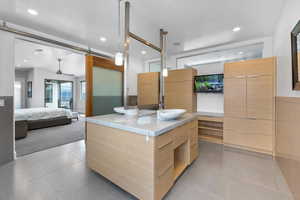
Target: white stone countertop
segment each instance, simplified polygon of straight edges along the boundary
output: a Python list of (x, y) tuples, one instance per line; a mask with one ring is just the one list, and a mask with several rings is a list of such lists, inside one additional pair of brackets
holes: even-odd
[(139, 134), (153, 137), (154, 136), (158, 136), (175, 128), (193, 120), (196, 119), (199, 114), (195, 113), (187, 113), (175, 120), (165, 121), (161, 121), (157, 119), (156, 115), (152, 112), (142, 116), (137, 117), (127, 116), (119, 114), (114, 114), (104, 115), (92, 117), (87, 117), (86, 120), (88, 123), (92, 123), (113, 128), (115, 128), (135, 133)]

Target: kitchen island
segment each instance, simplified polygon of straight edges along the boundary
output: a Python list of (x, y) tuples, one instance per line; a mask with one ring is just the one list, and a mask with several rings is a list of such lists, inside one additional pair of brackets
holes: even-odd
[(100, 174), (136, 197), (143, 200), (161, 200), (171, 188), (175, 181), (180, 175), (198, 156), (198, 127), (196, 114), (185, 114), (176, 120), (166, 121), (161, 121), (157, 119), (155, 114), (139, 117), (129, 117), (124, 115), (114, 114), (106, 115), (87, 118), (87, 163), (90, 168)]

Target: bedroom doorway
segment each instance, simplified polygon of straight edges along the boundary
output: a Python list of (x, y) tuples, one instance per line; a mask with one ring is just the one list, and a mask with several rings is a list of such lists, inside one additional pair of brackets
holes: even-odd
[(16, 108), (14, 112), (15, 128), (15, 146), (16, 158), (37, 152), (47, 150), (58, 146), (76, 142), (85, 139), (85, 87), (85, 69), (85, 55), (69, 50), (20, 39), (16, 39), (15, 44), (15, 89), (14, 99)]
[(51, 80), (47, 79), (45, 81), (45, 99), (44, 101), (45, 107), (50, 108), (62, 108), (66, 109), (73, 110), (73, 82), (71, 81)]

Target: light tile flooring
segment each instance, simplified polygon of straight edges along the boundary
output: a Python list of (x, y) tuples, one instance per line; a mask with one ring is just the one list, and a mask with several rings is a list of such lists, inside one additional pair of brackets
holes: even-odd
[[(0, 167), (0, 200), (112, 200), (119, 200), (136, 199), (99, 175), (91, 171), (86, 167), (85, 160), (85, 146), (83, 141), (62, 146), (25, 156), (15, 161)], [(291, 200), (293, 199), (278, 167), (275, 161), (269, 158), (242, 152), (235, 151), (231, 149), (224, 149), (221, 145), (217, 145), (208, 143), (200, 143), (200, 157), (185, 172), (178, 180), (171, 191), (167, 195), (165, 199), (170, 200), (249, 200)]]

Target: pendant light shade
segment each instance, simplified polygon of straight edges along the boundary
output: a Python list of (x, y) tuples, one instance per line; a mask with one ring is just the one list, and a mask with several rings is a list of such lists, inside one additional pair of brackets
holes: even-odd
[(168, 77), (168, 70), (169, 69), (165, 68), (163, 70), (163, 77)]
[(115, 54), (115, 65), (118, 66), (122, 66), (124, 61), (124, 57), (122, 52), (123, 50), (123, 44), (121, 34), (121, 4), (122, 0), (118, 0), (118, 45), (117, 50)]
[(120, 66), (124, 65), (123, 64), (123, 53), (119, 52), (118, 51), (115, 55), (115, 65)]

